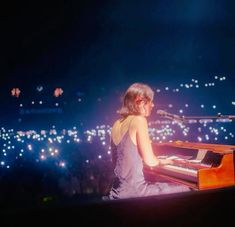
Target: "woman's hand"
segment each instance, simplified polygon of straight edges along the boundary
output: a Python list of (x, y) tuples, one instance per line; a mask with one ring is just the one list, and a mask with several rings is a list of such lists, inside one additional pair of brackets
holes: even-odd
[(164, 165), (173, 164), (173, 161), (170, 159), (164, 158), (166, 159), (159, 159), (159, 165)]

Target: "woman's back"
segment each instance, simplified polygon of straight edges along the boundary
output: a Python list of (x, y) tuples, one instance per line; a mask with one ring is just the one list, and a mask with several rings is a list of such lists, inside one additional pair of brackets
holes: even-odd
[(136, 116), (131, 115), (125, 118), (120, 119), (115, 122), (112, 128), (111, 137), (111, 138), (115, 145), (117, 145), (119, 144), (126, 133), (130, 133), (129, 134), (131, 138), (131, 139), (136, 146), (135, 131), (133, 127), (131, 127), (131, 122), (132, 124), (135, 117), (136, 119)]
[(132, 128), (132, 124), (135, 116), (130, 116), (126, 119), (116, 121), (112, 129), (111, 138), (111, 147), (113, 155), (113, 159), (115, 167), (114, 171), (116, 178), (116, 184), (120, 191), (121, 197), (125, 198), (132, 197), (137, 194), (137, 189), (139, 185), (144, 183), (143, 166), (142, 158), (139, 153), (134, 139), (132, 139), (134, 136), (134, 129)]

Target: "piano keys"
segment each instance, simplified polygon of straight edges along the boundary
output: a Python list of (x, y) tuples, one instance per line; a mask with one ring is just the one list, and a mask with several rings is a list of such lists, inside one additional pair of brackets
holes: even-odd
[[(196, 143), (190, 142), (174, 141), (176, 142), (156, 143), (153, 144), (153, 151), (157, 154), (159, 158), (163, 158), (167, 157), (172, 159), (173, 164), (169, 165), (164, 165), (152, 168), (145, 166), (144, 170), (145, 174), (155, 175), (169, 180), (175, 182), (183, 184), (195, 189), (200, 190), (217, 188), (235, 185), (234, 162), (234, 156), (235, 146), (226, 145), (220, 144), (216, 144)], [(167, 154), (168, 150), (172, 152), (172, 149), (177, 151), (178, 150), (184, 150), (184, 155), (175, 154), (177, 155)], [(164, 150), (165, 156), (158, 155), (160, 150)], [(191, 152), (189, 156), (187, 153), (187, 151)]]

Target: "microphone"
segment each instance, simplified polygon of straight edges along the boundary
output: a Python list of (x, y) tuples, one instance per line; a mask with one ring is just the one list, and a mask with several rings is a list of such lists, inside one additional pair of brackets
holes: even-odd
[(163, 117), (165, 117), (169, 119), (179, 121), (183, 121), (183, 117), (181, 117), (181, 116), (169, 113), (163, 110), (159, 110), (161, 109), (157, 110), (157, 114)]

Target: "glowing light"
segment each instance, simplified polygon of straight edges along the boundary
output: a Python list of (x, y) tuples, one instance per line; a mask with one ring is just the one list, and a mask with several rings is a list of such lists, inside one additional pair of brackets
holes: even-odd
[(37, 89), (38, 92), (41, 92), (43, 90), (43, 86), (39, 85), (38, 85), (36, 89)]
[(28, 146), (28, 150), (32, 151), (30, 150), (32, 150), (32, 145), (30, 143)]
[(202, 140), (202, 138), (201, 137), (197, 137), (198, 141), (201, 142)]
[(18, 98), (21, 92), (22, 91), (18, 88), (13, 88), (11, 91), (11, 95), (17, 98)]
[(54, 91), (54, 96), (57, 97), (61, 96), (63, 93), (63, 92), (62, 88), (56, 88)]
[(49, 136), (48, 141), (51, 143), (53, 143), (53, 141)]
[(65, 161), (64, 163), (63, 161), (59, 163), (59, 166), (64, 167), (66, 166)]

